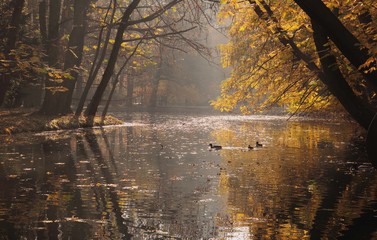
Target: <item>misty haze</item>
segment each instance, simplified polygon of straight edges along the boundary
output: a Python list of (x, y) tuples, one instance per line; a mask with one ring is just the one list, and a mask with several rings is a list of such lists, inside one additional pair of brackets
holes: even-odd
[(243, 240), (256, 239), (377, 239), (377, 117), (377, 59), (377, 3), (372, 0), (339, 1), (331, 0), (245, 1), (189, 0), (3, 0), (0, 4), (2, 16), (0, 20), (0, 239), (110, 239), (131, 239)]

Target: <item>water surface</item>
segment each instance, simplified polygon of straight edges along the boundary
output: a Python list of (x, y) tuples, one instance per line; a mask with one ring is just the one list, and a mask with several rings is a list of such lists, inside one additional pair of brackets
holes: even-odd
[[(0, 239), (243, 239), (377, 239), (377, 184), (376, 173), (366, 161), (365, 153), (354, 143), (360, 131), (351, 123), (329, 123), (325, 121), (294, 120), (287, 122), (285, 118), (256, 116), (251, 117), (192, 114), (135, 113), (128, 115), (118, 115), (127, 121), (125, 125), (85, 130), (49, 132), (37, 134), (22, 134), (9, 137), (1, 136), (0, 163)], [(222, 151), (208, 151), (208, 143), (223, 145)], [(256, 140), (262, 142), (264, 147), (249, 151), (246, 146), (255, 144)]]

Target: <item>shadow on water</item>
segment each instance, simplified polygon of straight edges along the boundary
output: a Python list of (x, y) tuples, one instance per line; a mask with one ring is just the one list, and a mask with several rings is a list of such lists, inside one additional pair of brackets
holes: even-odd
[[(331, 124), (312, 121), (297, 121), (289, 122), (277, 117), (208, 116), (198, 114), (145, 114), (135, 113), (129, 116), (124, 126), (72, 131), (54, 132), (30, 135), (21, 135), (1, 144), (0, 152), (0, 239), (265, 239), (377, 239), (377, 184), (376, 173), (366, 161), (366, 157), (363, 151), (352, 145), (356, 127), (348, 123)], [(210, 142), (222, 145), (222, 151), (207, 151)], [(260, 140), (264, 146), (250, 151), (246, 146), (253, 145)]]

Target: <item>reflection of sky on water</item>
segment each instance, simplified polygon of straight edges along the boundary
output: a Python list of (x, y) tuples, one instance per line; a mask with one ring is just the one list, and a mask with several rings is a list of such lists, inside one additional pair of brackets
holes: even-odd
[[(0, 174), (2, 178), (0, 192), (0, 225), (16, 236), (47, 239), (55, 234), (67, 239), (75, 234), (83, 239), (142, 239), (268, 239), (273, 238), (308, 239), (310, 235), (334, 237), (346, 232), (353, 221), (361, 219), (376, 205), (377, 185), (375, 174), (368, 164), (359, 165), (366, 157), (350, 142), (357, 132), (354, 125), (346, 123), (333, 124), (313, 121), (288, 121), (284, 118), (260, 116), (245, 117), (237, 116), (214, 116), (166, 114), (133, 114), (124, 125), (101, 129), (53, 132), (38, 134), (17, 136), (8, 144), (0, 147)], [(208, 151), (209, 142), (225, 147), (220, 151)], [(250, 151), (246, 148), (249, 144), (254, 145), (257, 140), (265, 145)], [(2, 229), (1, 235), (12, 234)]]

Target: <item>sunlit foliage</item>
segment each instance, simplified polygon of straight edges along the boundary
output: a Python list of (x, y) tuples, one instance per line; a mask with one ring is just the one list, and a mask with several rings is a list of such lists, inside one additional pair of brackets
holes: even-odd
[[(329, 92), (322, 82), (318, 80), (314, 72), (307, 69), (306, 64), (295, 57), (290, 46), (282, 45), (281, 38), (292, 39), (299, 49), (312, 58), (316, 64), (320, 66), (316, 53), (312, 35), (313, 31), (308, 18), (293, 1), (286, 0), (284, 1), (257, 1), (255, 2), (267, 17), (269, 11), (262, 5), (268, 2), (268, 6), (272, 11), (272, 15), (265, 18), (257, 15), (250, 1), (224, 1), (218, 17), (224, 23), (230, 23), (228, 31), (230, 42), (221, 46), (223, 66), (231, 68), (231, 76), (222, 83), (222, 91), (221, 96), (211, 104), (219, 110), (228, 112), (238, 110), (245, 114), (269, 110), (278, 106), (279, 111), (297, 112), (316, 111), (335, 111), (341, 109), (335, 98)], [(371, 1), (326, 1), (327, 6), (337, 12), (339, 17), (346, 26), (359, 37), (362, 42), (375, 54), (375, 30), (371, 22), (361, 23), (360, 14), (368, 13), (374, 16), (376, 11), (375, 3)], [(335, 49), (334, 54), (338, 56), (342, 71), (357, 94), (364, 95), (369, 101), (372, 97), (366, 90), (365, 83), (360, 76)], [(364, 64), (368, 67), (374, 60), (374, 56)]]

